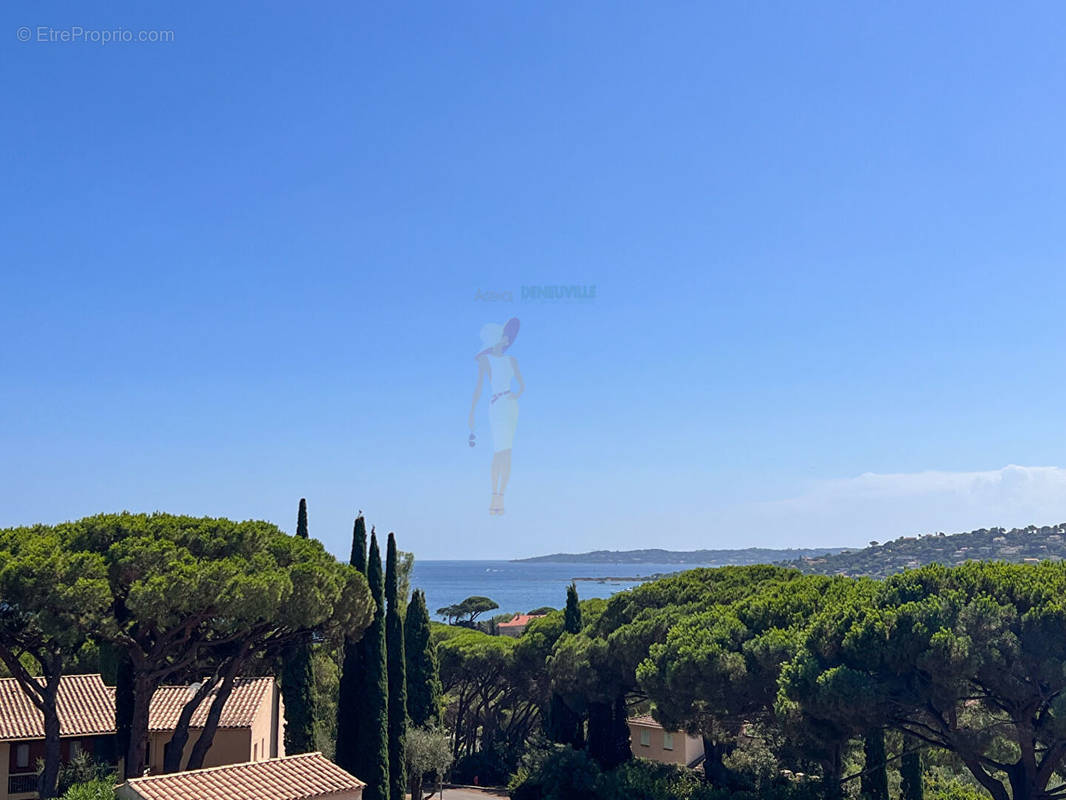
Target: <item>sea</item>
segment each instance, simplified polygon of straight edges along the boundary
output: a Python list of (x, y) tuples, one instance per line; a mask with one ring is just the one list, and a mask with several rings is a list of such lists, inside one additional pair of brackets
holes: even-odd
[(460, 602), (470, 596), (486, 596), (498, 603), (500, 608), (492, 614), (509, 612), (524, 613), (546, 606), (561, 608), (565, 606), (567, 586), (573, 579), (592, 578), (596, 580), (577, 580), (578, 594), (583, 599), (599, 597), (605, 598), (634, 587), (655, 574), (667, 574), (705, 565), (687, 564), (616, 564), (530, 563), (503, 561), (423, 561), (415, 560), (411, 583), (412, 589), (420, 588), (425, 592), (431, 617), (440, 619), (435, 610)]

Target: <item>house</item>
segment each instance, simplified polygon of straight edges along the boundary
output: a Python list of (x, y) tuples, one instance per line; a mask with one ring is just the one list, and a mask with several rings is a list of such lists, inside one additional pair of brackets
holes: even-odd
[[(204, 760), (204, 767), (262, 761), (284, 755), (283, 727), (284, 723), (284, 707), (278, 685), (273, 677), (238, 679), (223, 709), (211, 747)], [(170, 740), (183, 706), (194, 692), (196, 686), (161, 686), (153, 695), (149, 712), (149, 737), (148, 768), (151, 774), (163, 772), (164, 745)], [(185, 765), (197, 738), (205, 723), (215, 692), (211, 692), (194, 713), (190, 723), (190, 735), (183, 754), (181, 765)]]
[(543, 615), (516, 614), (510, 621), (498, 623), (498, 634), (516, 638), (520, 636), (531, 622), (544, 616)]
[(266, 760), (128, 780), (116, 789), (116, 800), (361, 800), (365, 784), (328, 760), (320, 752)]
[(631, 749), (635, 756), (663, 763), (694, 767), (702, 761), (704, 754), (703, 742), (701, 738), (682, 733), (668, 731), (650, 716), (638, 716), (628, 720), (631, 737)]
[[(224, 707), (212, 745), (205, 758), (205, 767), (264, 760), (284, 755), (283, 732), (283, 704), (274, 677), (238, 679)], [(115, 689), (105, 685), (99, 674), (65, 676), (61, 680), (57, 700), (61, 729), (61, 757), (65, 763), (83, 751), (99, 761), (115, 763)], [(29, 800), (36, 797), (36, 764), (44, 755), (43, 717), (24, 694), (14, 679), (0, 679), (0, 800)], [(162, 771), (164, 747), (171, 737), (183, 705), (195, 692), (196, 686), (161, 686), (153, 695), (149, 709), (149, 741), (145, 769), (151, 773)], [(189, 738), (183, 757), (184, 765), (204, 725), (213, 696), (212, 692), (198, 707), (191, 720)]]

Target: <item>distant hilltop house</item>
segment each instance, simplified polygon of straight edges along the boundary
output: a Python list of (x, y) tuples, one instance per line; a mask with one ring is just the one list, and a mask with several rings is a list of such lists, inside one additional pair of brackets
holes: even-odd
[(500, 635), (512, 637), (519, 637), (534, 620), (547, 616), (543, 614), (516, 614), (510, 621), (498, 623), (497, 628)]
[(130, 779), (116, 789), (116, 800), (328, 800), (361, 800), (365, 784), (328, 760), (319, 752), (254, 762), (171, 774)]
[(631, 748), (634, 755), (661, 763), (694, 767), (704, 759), (703, 739), (685, 733), (668, 731), (652, 717), (645, 715), (628, 719), (631, 738)]
[[(284, 707), (274, 677), (239, 678), (223, 709), (214, 741), (203, 762), (206, 767), (262, 761), (284, 755), (283, 731)], [(115, 763), (115, 689), (105, 685), (100, 674), (63, 676), (57, 698), (62, 740), (61, 759), (66, 763), (82, 752), (104, 762)], [(31, 800), (36, 797), (36, 763), (44, 757), (43, 715), (22, 692), (14, 679), (0, 679), (0, 800)], [(149, 773), (162, 772), (164, 747), (173, 734), (181, 709), (197, 688), (193, 686), (161, 686), (153, 695), (149, 711), (149, 739), (145, 768)], [(184, 767), (205, 722), (215, 692), (207, 696), (192, 716), (189, 739), (181, 762)]]

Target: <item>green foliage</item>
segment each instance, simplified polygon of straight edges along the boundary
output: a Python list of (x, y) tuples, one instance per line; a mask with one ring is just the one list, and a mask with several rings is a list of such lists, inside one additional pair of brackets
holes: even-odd
[(932, 775), (924, 791), (925, 800), (988, 800), (989, 794), (971, 783), (955, 778), (948, 778), (938, 775)]
[(315, 750), (322, 752), (329, 760), (334, 760), (336, 755), (337, 721), (341, 667), (344, 651), (344, 644), (325, 642), (312, 649), (313, 690), (314, 730)]
[(363, 679), (359, 689), (357, 711), (360, 715), (360, 737), (355, 755), (355, 769), (351, 771), (367, 784), (363, 794), (365, 800), (388, 800), (390, 796), (390, 761), (389, 756), (388, 685), (385, 618), (384, 579), (381, 558), (376, 533), (372, 530), (367, 561), (367, 579), (377, 608), (373, 620), (362, 641), (363, 649), (362, 659)]
[(297, 527), (295, 535), (305, 539), (309, 538), (309, 534), (306, 499), (301, 498), (299, 502)]
[[(338, 765), (350, 772), (354, 772), (359, 766), (359, 751), (364, 727), (367, 723), (362, 718), (360, 705), (363, 695), (366, 641), (354, 632), (345, 640), (338, 691), (337, 708), (335, 758)], [(354, 521), (350, 565), (365, 577), (367, 570), (367, 539), (365, 521), (361, 513)]]
[(443, 618), (450, 624), (460, 624), (468, 626), (472, 626), (480, 614), (500, 608), (496, 602), (487, 597), (481, 596), (471, 596), (459, 603), (438, 609), (436, 613)]
[(567, 589), (567, 594), (564, 619), (564, 630), (568, 633), (576, 634), (580, 632), (582, 627), (582, 618), (576, 583), (572, 582)]
[[(1047, 562), (1032, 566), (977, 562), (950, 569), (934, 565), (896, 576), (856, 594), (846, 602), (830, 605), (811, 622), (804, 648), (782, 674), (783, 693), (813, 725), (829, 726), (844, 736), (865, 719), (878, 716), (903, 731), (957, 755), (983, 787), (999, 800), (1040, 795), (1066, 758), (1066, 725), (1061, 697), (1066, 690), (1066, 643), (1060, 633), (1066, 623), (1066, 565)], [(1041, 747), (1026, 756), (1035, 740)]]
[(541, 710), (547, 699), (543, 674), (543, 658), (537, 668), (531, 640), (494, 636), (472, 629), (438, 625), (433, 628), (439, 658), (442, 686), (447, 698), (446, 724), (455, 732), (454, 752), (457, 760), (452, 774), (457, 780), (470, 779), (476, 774), (482, 783), (504, 779), (513, 769), (529, 738), (540, 725)]
[(114, 800), (114, 781), (110, 779), (98, 779), (75, 785), (71, 787), (61, 796), (61, 800)]
[[(314, 681), (312, 645), (309, 641), (295, 642), (286, 648), (281, 659), (281, 686), (285, 712), (284, 746), (287, 756), (316, 751), (315, 736)], [(299, 501), (296, 536), (305, 539), (309, 538), (306, 498)]]
[(83, 751), (61, 766), (58, 773), (57, 792), (61, 795), (66, 795), (73, 787), (96, 783), (106, 783), (110, 789), (118, 780), (113, 766), (95, 760)]
[(407, 745), (405, 753), (406, 765), (411, 796), (415, 800), (421, 800), (422, 794), (421, 790), (426, 781), (427, 776), (435, 776), (439, 778), (445, 774), (452, 763), (451, 738), (447, 731), (434, 726), (412, 727), (408, 730)]
[[(187, 668), (193, 654), (198, 668), (209, 674), (236, 659), (235, 668), (254, 656), (272, 662), (284, 647), (315, 635), (329, 639), (361, 631), (369, 622), (373, 606), (365, 579), (349, 567), (338, 563), (318, 541), (289, 536), (270, 523), (154, 514), (101, 515), (56, 527), (67, 532), (71, 549), (104, 558), (114, 614), (96, 633), (123, 650), (118, 697), (120, 736), (137, 719), (139, 727), (129, 735), (126, 764), (140, 764), (147, 737), (146, 707), (154, 687)], [(206, 729), (193, 749), (192, 764), (215, 731)]]
[(0, 531), (0, 662), (34, 706), (42, 710), (45, 736), (45, 761), (40, 782), (43, 797), (54, 797), (60, 768), (60, 727), (56, 699), (60, 679), (67, 666), (86, 650), (90, 635), (113, 629), (110, 625), (110, 596), (104, 559), (98, 554), (82, 552), (71, 546), (71, 530), (69, 526), (54, 528), (36, 526)]
[(587, 753), (562, 747), (535, 744), (508, 783), (512, 800), (821, 800), (820, 789), (816, 784), (804, 781), (780, 781), (741, 791), (717, 790), (706, 785), (696, 771), (677, 766), (636, 759), (605, 772)]
[(387, 663), (388, 687), (388, 743), (390, 775), (390, 800), (404, 800), (407, 774), (405, 750), (407, 733), (407, 706), (405, 640), (398, 595), (398, 557), (395, 536), (390, 532), (387, 544), (385, 584)]
[(407, 684), (407, 712), (413, 726), (420, 727), (437, 724), (440, 720), (441, 708), (441, 689), (436, 646), (432, 638), (429, 614), (426, 606), (424, 593), (417, 589), (412, 596), (407, 611), (404, 629)]
[(595, 798), (598, 783), (602, 774), (597, 764), (585, 752), (559, 747), (537, 747), (524, 757), (521, 765), (509, 782), (509, 788), (512, 800), (576, 800), (580, 798)]

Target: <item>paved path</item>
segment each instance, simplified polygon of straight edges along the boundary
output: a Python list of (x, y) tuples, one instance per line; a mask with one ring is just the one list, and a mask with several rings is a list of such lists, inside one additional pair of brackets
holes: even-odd
[[(443, 794), (443, 800), (496, 800), (509, 797), (505, 791), (494, 791), (469, 788), (445, 788)], [(440, 795), (434, 795), (434, 800), (439, 800)]]

